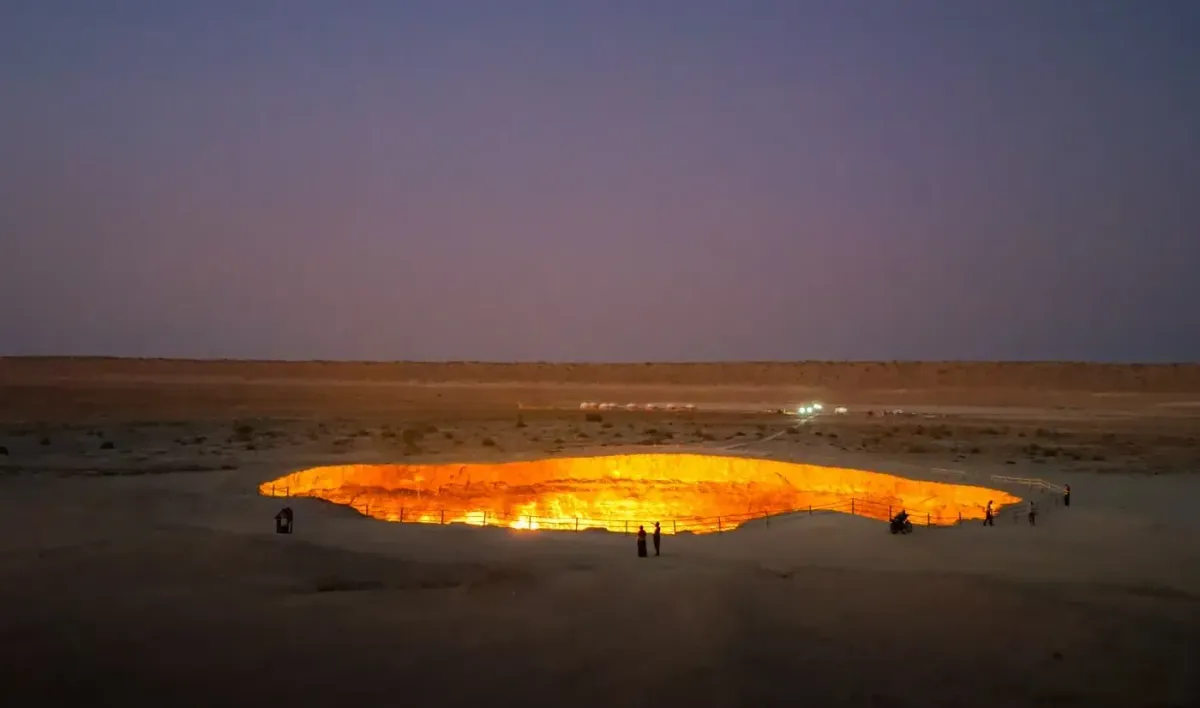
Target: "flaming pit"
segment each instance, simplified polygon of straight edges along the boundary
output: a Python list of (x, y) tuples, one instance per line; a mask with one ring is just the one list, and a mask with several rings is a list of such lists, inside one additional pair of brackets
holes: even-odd
[(598, 528), (622, 532), (661, 521), (664, 534), (687, 531), (702, 533), (732, 529), (749, 520), (794, 512), (836, 511), (885, 520), (903, 507), (917, 524), (946, 525), (983, 517), (989, 499), (998, 507), (1019, 502), (1020, 498), (996, 489), (905, 478), (876, 472), (717, 455), (683, 454), (635, 454), (483, 464), (394, 464), (323, 466), (299, 471), (260, 485), (260, 494), (277, 497), (313, 497), (348, 506), (367, 516), (392, 522), (453, 523), (506, 526), (511, 528), (577, 530)]

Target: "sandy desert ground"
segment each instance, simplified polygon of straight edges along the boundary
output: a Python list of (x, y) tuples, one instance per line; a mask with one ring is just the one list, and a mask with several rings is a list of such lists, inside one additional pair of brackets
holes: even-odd
[[(170, 705), (333, 704), (473, 705), (1200, 706), (1200, 407), (1200, 367), (1050, 364), (881, 364), (563, 365), (257, 363), (0, 358), (0, 705), (123, 705), (150, 700)], [(938, 469), (954, 469), (983, 484), (994, 474), (1037, 477), (1073, 486), (1072, 508), (1050, 504), (1036, 528), (1020, 523), (927, 530), (893, 538), (879, 522), (842, 515), (793, 516), (716, 535), (667, 537), (662, 558), (637, 559), (629, 536), (384, 523), (314, 500), (295, 500), (297, 534), (274, 535), (272, 518), (281, 503), (255, 494), (258, 483), (308, 466), (353, 462), (483, 460), (668, 449), (727, 452), (936, 478)], [(607, 412), (591, 420), (575, 408), (581, 400), (696, 402), (696, 413)], [(766, 410), (813, 398), (851, 410), (801, 427)]]

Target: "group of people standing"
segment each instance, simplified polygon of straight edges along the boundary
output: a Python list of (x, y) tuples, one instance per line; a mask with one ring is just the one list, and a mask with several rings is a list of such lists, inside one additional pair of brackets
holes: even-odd
[[(1035, 526), (1038, 512), (1036, 502), (1030, 499), (1027, 515), (1029, 526)], [(986, 504), (985, 517), (982, 523), (986, 526), (994, 526), (994, 520), (993, 503), (990, 499)], [(1069, 508), (1071, 497), (1071, 489), (1069, 484), (1064, 486), (1063, 491), (1063, 505)]]
[[(639, 525), (637, 536), (637, 557), (648, 557), (647, 539), (648, 535), (643, 525)], [(661, 538), (661, 528), (659, 522), (655, 522), (653, 531), (651, 535), (655, 556), (660, 556)], [(983, 526), (994, 526), (994, 518), (993, 501), (989, 500), (986, 505)], [(1029, 525), (1035, 526), (1038, 510), (1035, 502), (1030, 499), (1027, 517)], [(1063, 505), (1070, 507), (1071, 490), (1069, 485), (1065, 485), (1063, 495)], [(907, 517), (906, 511), (902, 510), (899, 514), (890, 521), (894, 524), (902, 524)]]
[[(643, 525), (639, 525), (637, 536), (637, 551), (638, 557), (648, 557), (647, 546), (647, 534)], [(652, 537), (655, 554), (653, 555), (660, 556), (661, 529), (659, 522), (655, 522)]]

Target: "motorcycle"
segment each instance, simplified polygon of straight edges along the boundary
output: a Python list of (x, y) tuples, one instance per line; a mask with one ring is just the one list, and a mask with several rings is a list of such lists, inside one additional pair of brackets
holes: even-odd
[(893, 518), (890, 522), (890, 530), (893, 535), (898, 534), (910, 534), (913, 529), (912, 523), (907, 518), (900, 522)]

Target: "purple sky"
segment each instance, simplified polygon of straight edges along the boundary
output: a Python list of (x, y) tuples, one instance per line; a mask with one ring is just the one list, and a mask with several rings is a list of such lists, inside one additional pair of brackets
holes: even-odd
[(431, 1), (8, 0), (0, 7), (0, 354), (85, 354), (254, 358), (547, 360), (1052, 359), (1200, 361), (1200, 1), (939, 0)]

